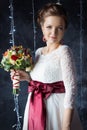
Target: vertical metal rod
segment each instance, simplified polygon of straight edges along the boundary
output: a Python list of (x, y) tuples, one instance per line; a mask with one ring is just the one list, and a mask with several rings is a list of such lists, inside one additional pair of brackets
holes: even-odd
[[(10, 43), (14, 46), (15, 45), (14, 38), (14, 30), (15, 32), (14, 27), (14, 20), (13, 11), (13, 7), (12, 3), (13, 5), (13, 0), (9, 0), (10, 6), (9, 5), (10, 11), (10, 15), (12, 16), (8, 17), (11, 19), (11, 28), (10, 32), (11, 38)], [(16, 130), (20, 130), (21, 128), (21, 124), (20, 119), (19, 110), (18, 97), (17, 95), (14, 95), (14, 97), (15, 109), (14, 109), (16, 112), (17, 120), (17, 124), (13, 125), (12, 128), (16, 127)]]
[(11, 28), (10, 32), (11, 38), (10, 43), (14, 46), (15, 45), (14, 38), (14, 30), (15, 32), (14, 27), (14, 20), (13, 11), (13, 7), (12, 3), (13, 5), (13, 0), (9, 0), (10, 6), (9, 5), (10, 11), (11, 17), (10, 15), (11, 22)]
[(33, 16), (33, 27), (34, 39), (34, 54), (36, 50), (36, 30), (35, 17), (35, 13), (34, 4), (34, 0), (32, 0), (32, 4)]
[[(82, 79), (83, 75), (83, 5), (82, 0), (80, 0), (80, 82), (81, 88), (80, 86), (81, 91), (80, 89), (81, 93), (80, 91), (81, 95), (80, 94), (81, 97), (80, 102), (81, 108), (82, 106), (82, 91), (83, 83)], [(84, 116), (82, 114), (80, 115)], [(83, 117), (80, 118), (83, 119)], [(82, 113), (82, 111), (80, 112)]]

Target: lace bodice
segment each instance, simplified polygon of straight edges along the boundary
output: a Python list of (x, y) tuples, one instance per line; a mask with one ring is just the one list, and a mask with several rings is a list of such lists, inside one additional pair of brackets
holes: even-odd
[(65, 92), (64, 103), (64, 107), (67, 108), (73, 108), (75, 95), (76, 91), (76, 79), (75, 68), (74, 64), (73, 55), (71, 49), (66, 45), (61, 45), (60, 47), (48, 54), (44, 55), (41, 53), (42, 49), (43, 48), (39, 48), (36, 52), (36, 61), (34, 69), (32, 70), (30, 74), (32, 79), (38, 81), (45, 83), (50, 83), (59, 81), (63, 81), (65, 86), (66, 94)]

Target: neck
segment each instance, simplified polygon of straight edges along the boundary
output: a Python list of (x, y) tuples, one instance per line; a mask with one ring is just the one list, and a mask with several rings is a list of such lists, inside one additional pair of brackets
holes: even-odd
[(50, 44), (52, 45), (47, 44), (46, 48), (47, 52), (50, 52), (56, 49), (61, 45), (57, 43), (55, 44)]

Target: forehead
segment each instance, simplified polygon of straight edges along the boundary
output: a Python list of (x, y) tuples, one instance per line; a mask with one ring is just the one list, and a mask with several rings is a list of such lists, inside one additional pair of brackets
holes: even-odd
[(46, 25), (57, 25), (55, 26), (61, 25), (65, 25), (65, 21), (64, 21), (63, 17), (59, 16), (47, 16), (49, 17), (45, 17), (44, 22), (43, 24)]

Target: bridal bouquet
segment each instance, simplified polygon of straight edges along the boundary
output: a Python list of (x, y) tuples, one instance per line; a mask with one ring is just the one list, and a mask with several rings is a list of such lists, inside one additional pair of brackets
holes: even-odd
[[(31, 52), (32, 51), (28, 48), (23, 48), (23, 46), (13, 46), (9, 49), (6, 49), (8, 50), (4, 52), (0, 65), (0, 67), (4, 69), (6, 71), (10, 71), (12, 69), (16, 71), (17, 70), (23, 70), (29, 72), (30, 72), (33, 66), (33, 62)], [(12, 79), (13, 79), (13, 94), (19, 94), (20, 85), (19, 78), (20, 78), (18, 74), (16, 73), (15, 73)]]

